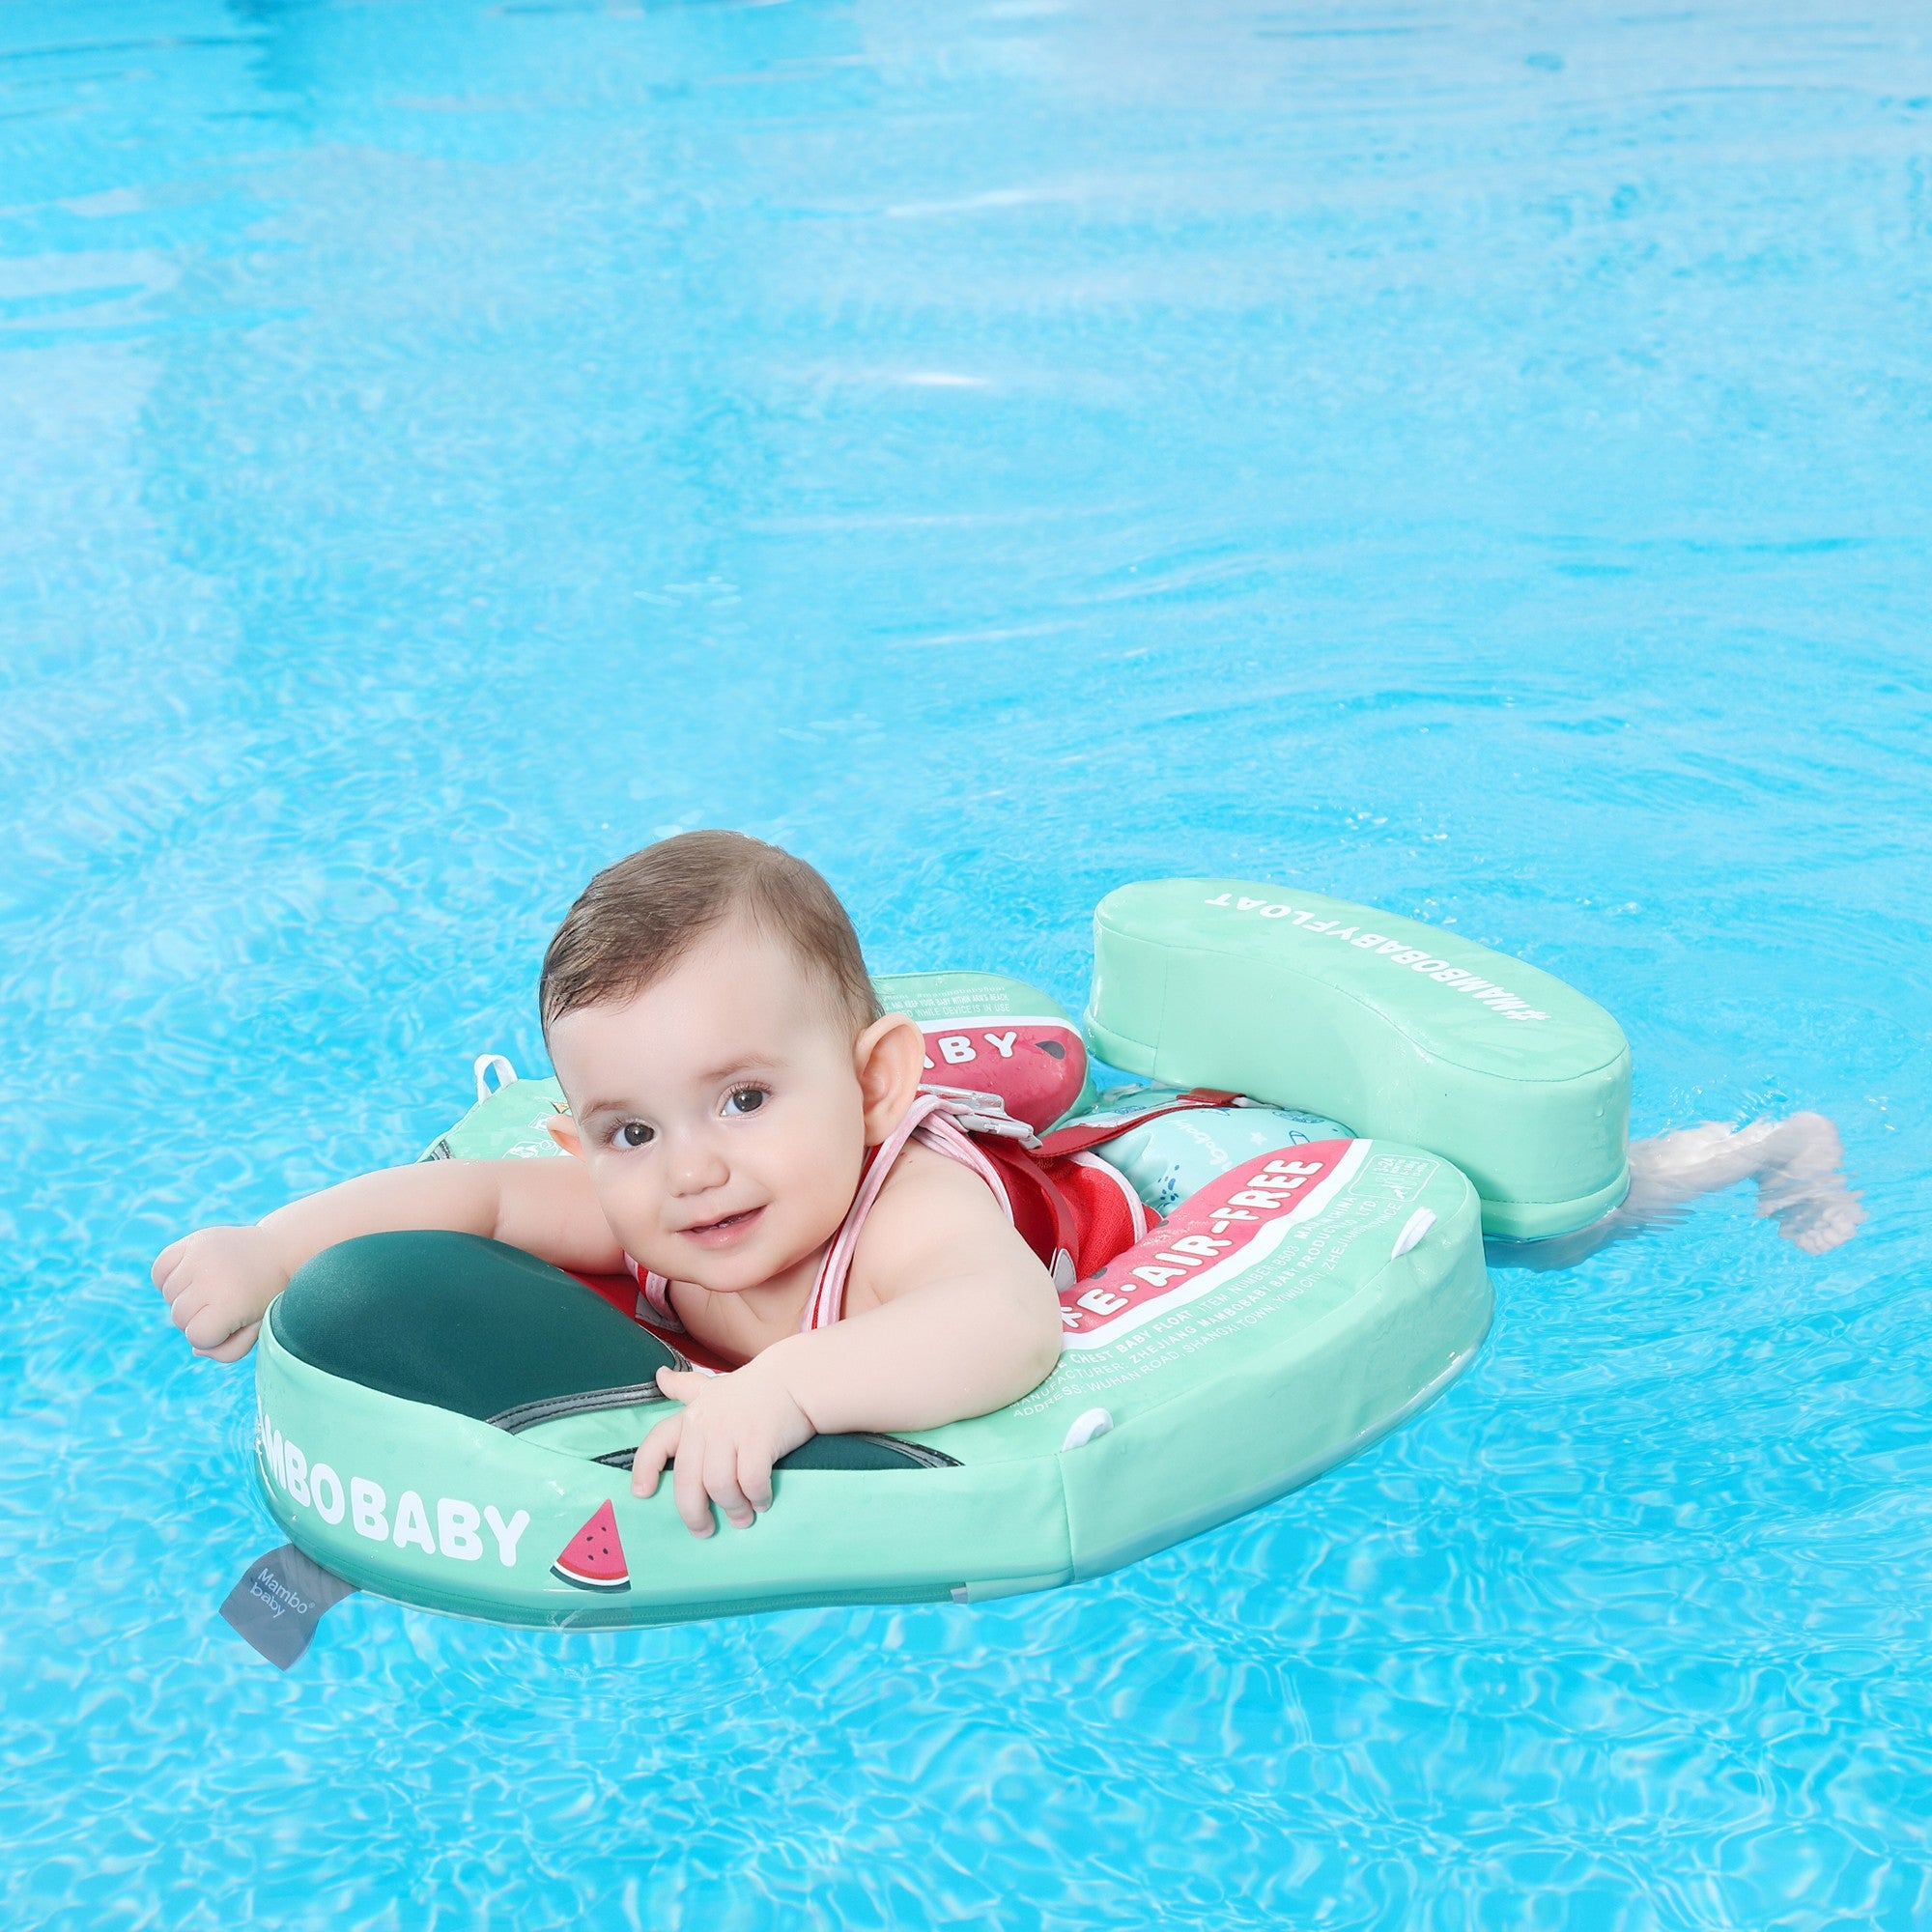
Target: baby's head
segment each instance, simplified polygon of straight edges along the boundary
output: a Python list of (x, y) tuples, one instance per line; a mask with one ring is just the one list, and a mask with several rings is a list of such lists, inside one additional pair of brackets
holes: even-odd
[(559, 1146), (584, 1160), (611, 1228), (640, 1266), (724, 1293), (759, 1287), (810, 1256), (834, 1235), (858, 1189), (866, 1149), (889, 1135), (914, 1098), (924, 1064), (922, 1035), (906, 1017), (881, 1014), (850, 920), (824, 879), (805, 862), (743, 835), (706, 830), (653, 844), (597, 874), (572, 908), (546, 953), (539, 997), (545, 1035), (571, 1111), (552, 1125)]

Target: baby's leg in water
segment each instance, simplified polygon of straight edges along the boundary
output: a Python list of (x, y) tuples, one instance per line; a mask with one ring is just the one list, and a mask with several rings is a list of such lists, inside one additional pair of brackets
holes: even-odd
[(1740, 1127), (1714, 1122), (1634, 1144), (1629, 1151), (1631, 1189), (1623, 1205), (1588, 1228), (1544, 1241), (1491, 1244), (1492, 1264), (1546, 1269), (1570, 1265), (1605, 1245), (1633, 1236), (1648, 1227), (1679, 1221), (1690, 1202), (1751, 1179), (1758, 1187), (1758, 1213), (1777, 1220), (1780, 1235), (1810, 1254), (1823, 1253), (1848, 1239), (1865, 1216), (1857, 1196), (1847, 1187), (1841, 1170), (1843, 1148), (1834, 1124), (1816, 1113), (1801, 1113), (1782, 1121), (1763, 1120)]

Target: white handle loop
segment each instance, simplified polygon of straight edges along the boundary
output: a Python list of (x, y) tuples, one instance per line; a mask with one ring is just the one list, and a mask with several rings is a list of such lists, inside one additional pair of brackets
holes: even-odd
[(1392, 1249), (1391, 1259), (1401, 1258), (1416, 1247), (1434, 1227), (1437, 1218), (1434, 1210), (1425, 1208), (1416, 1209), (1405, 1224)]
[(1078, 1448), (1111, 1432), (1114, 1426), (1114, 1419), (1109, 1411), (1103, 1408), (1094, 1408), (1081, 1413), (1069, 1428), (1063, 1443), (1063, 1452)]
[[(513, 1065), (505, 1056), (498, 1054), (482, 1054), (474, 1060), (473, 1068), (478, 1102), (487, 1099), (492, 1093), (517, 1081), (519, 1077)], [(493, 1090), (489, 1083), (489, 1075), (494, 1071), (497, 1082)]]

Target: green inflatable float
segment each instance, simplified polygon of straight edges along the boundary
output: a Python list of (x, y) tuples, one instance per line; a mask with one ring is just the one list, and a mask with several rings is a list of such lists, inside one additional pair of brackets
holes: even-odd
[[(995, 974), (936, 974), (880, 980), (881, 999), (923, 1025), (935, 1085), (996, 1097), (1014, 1135), (1047, 1129), (1043, 1151), (1107, 1162), (1164, 1221), (1096, 1275), (1062, 1286), (1065, 1354), (1045, 1383), (1006, 1410), (903, 1436), (818, 1437), (780, 1464), (774, 1506), (750, 1532), (692, 1538), (664, 1490), (645, 1501), (629, 1492), (630, 1455), (665, 1407), (651, 1376), (684, 1356), (636, 1318), (634, 1283), (571, 1284), (514, 1347), (495, 1330), (490, 1298), (500, 1291), (529, 1321), (532, 1261), (473, 1236), (384, 1236), (385, 1266), (344, 1275), (331, 1249), (307, 1266), (270, 1311), (258, 1351), (258, 1472), (270, 1509), (298, 1549), (334, 1577), (424, 1607), (555, 1628), (652, 1623), (809, 1605), (987, 1600), (1097, 1576), (1243, 1513), (1311, 1479), (1400, 1424), (1460, 1375), (1483, 1341), (1492, 1310), (1482, 1236), (1547, 1236), (1585, 1225), (1622, 1198), (1630, 1053), (1608, 1014), (1548, 975), (1426, 925), (1340, 901), (1233, 879), (1133, 884), (1110, 895), (1095, 914), (1095, 980), (1083, 1032), (1096, 1058), (1159, 1084), (1096, 1095), (1080, 1031), (1045, 994)], [(554, 1157), (543, 1121), (562, 1103), (554, 1082), (508, 1079), (492, 1091), (479, 1072), (479, 1104), (424, 1157)], [(434, 1270), (415, 1268), (412, 1241), (441, 1242)]]

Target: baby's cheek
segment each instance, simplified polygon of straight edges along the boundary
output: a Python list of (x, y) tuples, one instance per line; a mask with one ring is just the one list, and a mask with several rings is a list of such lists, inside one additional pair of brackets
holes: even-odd
[(646, 1265), (656, 1265), (650, 1255), (657, 1225), (629, 1192), (604, 1185), (597, 1188), (598, 1201), (611, 1234), (626, 1253)]
[(863, 1164), (863, 1146), (849, 1151), (829, 1135), (815, 1147), (805, 1151), (795, 1167), (789, 1189), (802, 1230), (814, 1247), (832, 1239), (858, 1193)]

